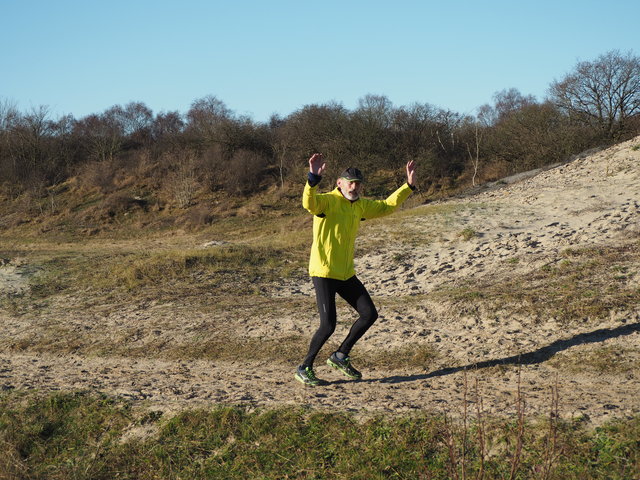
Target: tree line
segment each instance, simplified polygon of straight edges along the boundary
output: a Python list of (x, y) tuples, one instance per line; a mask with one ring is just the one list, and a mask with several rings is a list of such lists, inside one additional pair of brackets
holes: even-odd
[(266, 123), (233, 113), (218, 97), (208, 96), (195, 100), (185, 114), (175, 111), (154, 113), (142, 102), (133, 102), (77, 119), (70, 115), (52, 119), (48, 108), (43, 106), (22, 113), (9, 100), (0, 100), (0, 184), (5, 193), (15, 197), (26, 191), (50, 188), (78, 176), (89, 186), (106, 190), (118, 188), (118, 176), (128, 176), (148, 189), (171, 187), (180, 206), (188, 206), (199, 189), (245, 195), (267, 188), (282, 188), (303, 182), (309, 155), (317, 150), (330, 160), (329, 177), (348, 165), (357, 165), (367, 173), (369, 194), (385, 193), (391, 183), (402, 181), (402, 167), (410, 158), (419, 161), (421, 190), (431, 192), (462, 184), (469, 185), (561, 161), (589, 148), (610, 144), (640, 134), (640, 57), (613, 50), (592, 61), (579, 62), (568, 74), (550, 84), (547, 98), (541, 101), (512, 88), (495, 93), (492, 103), (481, 106), (473, 116), (421, 103), (397, 107), (385, 96), (369, 94), (361, 98), (353, 111), (336, 102), (307, 105), (285, 117), (274, 115)]

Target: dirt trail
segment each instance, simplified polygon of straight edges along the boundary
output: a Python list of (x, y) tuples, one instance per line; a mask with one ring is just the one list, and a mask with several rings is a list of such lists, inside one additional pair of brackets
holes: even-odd
[(28, 355), (20, 354), (0, 355), (0, 373), (3, 389), (88, 390), (105, 392), (138, 401), (147, 401), (150, 408), (171, 411), (214, 404), (265, 406), (301, 405), (324, 409), (340, 409), (366, 415), (415, 412), (421, 409), (458, 416), (462, 411), (465, 397), (473, 405), (479, 393), (485, 413), (497, 415), (515, 415), (518, 389), (526, 402), (526, 413), (547, 415), (551, 406), (553, 386), (559, 389), (561, 415), (568, 417), (582, 417), (595, 423), (614, 417), (638, 415), (640, 392), (637, 372), (629, 372), (622, 378), (618, 375), (573, 374), (568, 378), (558, 378), (557, 370), (544, 363), (556, 350), (589, 348), (584, 342), (601, 342), (613, 346), (640, 346), (640, 316), (633, 323), (616, 328), (583, 334), (581, 338), (551, 342), (529, 353), (525, 364), (517, 366), (522, 357), (502, 357), (485, 360), (466, 371), (463, 367), (445, 367), (427, 372), (408, 369), (392, 371), (377, 369), (367, 371), (365, 379), (357, 382), (348, 381), (327, 367), (316, 368), (327, 384), (316, 388), (305, 388), (293, 382), (291, 366), (254, 363), (212, 363), (200, 361), (173, 362), (110, 357), (97, 359), (76, 356)]
[[(147, 359), (0, 352), (0, 383), (3, 389), (39, 388), (45, 390), (92, 389), (148, 403), (150, 408), (172, 410), (216, 404), (241, 404), (255, 407), (293, 405), (354, 411), (360, 414), (426, 411), (460, 413), (466, 400), (474, 403), (477, 389), (486, 413), (515, 415), (518, 390), (526, 403), (526, 414), (548, 415), (552, 400), (551, 389), (558, 386), (561, 415), (568, 418), (580, 417), (596, 424), (611, 418), (640, 415), (640, 373), (637, 368), (621, 368), (605, 373), (587, 367), (568, 370), (557, 367), (558, 358), (578, 362), (595, 351), (625, 352), (624, 365), (640, 365), (640, 310), (612, 312), (610, 318), (598, 324), (563, 326), (552, 320), (537, 325), (506, 315), (450, 318), (434, 303), (395, 305), (384, 300), (411, 294), (427, 297), (437, 286), (462, 280), (526, 273), (562, 260), (561, 252), (569, 248), (638, 242), (640, 203), (640, 163), (639, 138), (530, 176), (523, 176), (466, 197), (442, 202), (452, 213), (404, 217), (403, 230), (430, 240), (415, 245), (396, 242), (356, 259), (359, 275), (382, 304), (380, 320), (362, 341), (363, 348), (397, 348), (408, 342), (435, 346), (440, 355), (428, 371), (408, 365), (401, 370), (367, 369), (363, 381), (346, 381), (319, 361), (315, 372), (328, 383), (316, 388), (305, 388), (293, 380), (293, 365), (258, 362), (163, 361)], [(301, 327), (299, 318), (268, 317), (248, 331), (246, 321), (238, 321), (238, 334), (258, 337), (272, 335), (309, 337), (315, 327), (315, 320)], [(312, 298), (311, 283), (273, 285), (268, 295), (297, 299)], [(0, 280), (4, 288), (22, 289), (20, 265), (0, 265)], [(4, 336), (15, 335), (26, 328), (22, 320), (4, 316)], [(386, 236), (384, 222), (364, 227), (365, 243)], [(160, 320), (151, 313), (136, 320), (151, 325)], [(630, 282), (640, 286), (640, 271), (628, 272)], [(462, 242), (458, 235), (466, 228), (474, 237)], [(335, 335), (342, 337), (349, 325), (341, 325)], [(180, 324), (181, 320), (162, 318), (162, 322)], [(116, 321), (101, 327), (118, 329)], [(314, 319), (313, 311), (304, 317)]]

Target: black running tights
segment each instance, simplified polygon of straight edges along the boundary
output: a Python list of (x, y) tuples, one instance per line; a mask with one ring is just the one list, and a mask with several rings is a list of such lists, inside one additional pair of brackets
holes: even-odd
[(303, 365), (311, 367), (319, 351), (335, 330), (337, 318), (336, 309), (336, 294), (338, 294), (358, 312), (359, 317), (352, 326), (347, 337), (338, 349), (338, 351), (347, 355), (355, 344), (373, 324), (378, 317), (378, 313), (369, 294), (364, 285), (354, 276), (344, 281), (329, 278), (311, 277), (315, 288), (318, 309), (320, 316), (320, 326), (311, 339), (309, 350), (304, 360)]

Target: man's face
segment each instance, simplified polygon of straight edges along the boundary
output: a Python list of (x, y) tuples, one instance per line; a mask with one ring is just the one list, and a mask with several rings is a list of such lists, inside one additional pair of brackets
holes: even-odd
[(344, 197), (351, 201), (355, 201), (359, 198), (362, 188), (362, 182), (358, 181), (352, 181), (342, 178), (337, 179), (337, 184), (341, 191)]

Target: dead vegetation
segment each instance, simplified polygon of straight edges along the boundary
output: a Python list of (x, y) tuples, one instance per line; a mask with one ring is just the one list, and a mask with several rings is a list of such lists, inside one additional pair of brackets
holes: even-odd
[(636, 309), (640, 306), (640, 289), (637, 282), (637, 266), (640, 261), (640, 241), (632, 240), (621, 245), (583, 248), (569, 248), (564, 251), (561, 258), (550, 262), (531, 272), (506, 278), (488, 278), (484, 281), (469, 283), (462, 281), (454, 286), (446, 286), (435, 292), (435, 296), (453, 303), (458, 312), (468, 314), (474, 312), (488, 315), (507, 310), (512, 315), (529, 318), (535, 323), (543, 322), (551, 318), (566, 324), (578, 322), (592, 323), (609, 318), (619, 312)]

